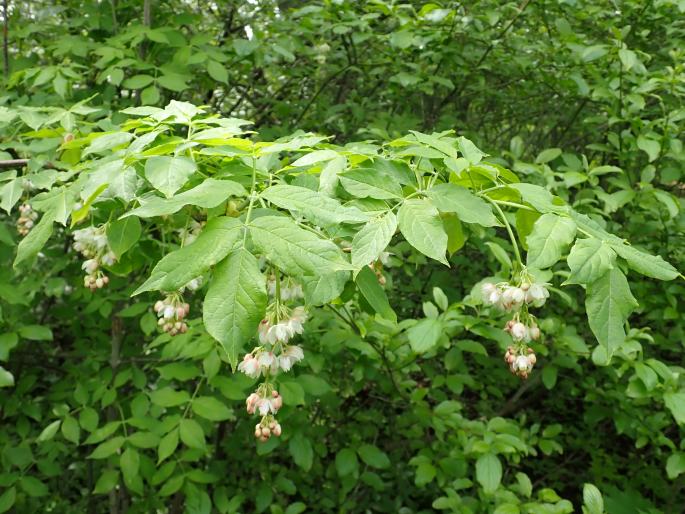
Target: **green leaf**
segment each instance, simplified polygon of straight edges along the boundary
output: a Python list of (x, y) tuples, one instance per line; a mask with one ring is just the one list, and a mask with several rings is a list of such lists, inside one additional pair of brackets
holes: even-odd
[(674, 418), (679, 425), (685, 425), (685, 392), (668, 392), (663, 395), (664, 402), (666, 406), (671, 412)]
[(265, 281), (255, 257), (246, 249), (237, 249), (217, 266), (205, 298), (203, 310), (203, 321), (208, 333), (223, 345), (234, 370), (237, 364), (238, 353), (246, 342), (254, 335), (265, 311), (267, 299)]
[(666, 469), (667, 475), (669, 479), (673, 480), (685, 472), (685, 453), (681, 452), (676, 452), (670, 456), (667, 460), (666, 465)]
[(228, 71), (225, 66), (218, 62), (213, 60), (209, 60), (207, 64), (207, 71), (211, 78), (217, 81), (224, 83), (228, 83)]
[(20, 327), (18, 331), (19, 334), (22, 338), (37, 341), (53, 341), (53, 335), (51, 330), (49, 327), (41, 325), (25, 325), (27, 326)]
[(41, 497), (47, 495), (49, 491), (48, 487), (44, 483), (38, 479), (34, 477), (29, 475), (25, 475), (20, 479), (19, 483), (21, 487), (29, 496), (34, 497)]
[(14, 504), (16, 499), (16, 487), (10, 487), (6, 489), (0, 497), (0, 513), (6, 512), (10, 510)]
[(138, 74), (140, 75), (135, 75), (123, 81), (122, 86), (129, 89), (140, 89), (144, 88), (149, 85), (154, 81), (154, 77), (148, 75), (142, 74)]
[(119, 480), (119, 471), (112, 469), (106, 469), (98, 479), (94, 488), (93, 493), (96, 494), (105, 494), (112, 490), (117, 484)]
[(53, 230), (53, 224), (55, 220), (55, 213), (53, 209), (44, 214), (36, 226), (20, 242), (17, 248), (17, 253), (13, 265), (16, 268), (20, 263), (36, 256), (46, 243), (52, 234)]
[(310, 470), (313, 463), (313, 457), (314, 455), (312, 446), (309, 440), (300, 433), (298, 433), (290, 439), (289, 446), (289, 450), (295, 463), (296, 464), (306, 471)]
[(360, 292), (374, 310), (382, 317), (396, 323), (398, 318), (390, 305), (386, 293), (380, 285), (377, 276), (368, 266), (364, 266), (357, 276), (355, 281)]
[(122, 436), (117, 436), (104, 442), (97, 446), (93, 451), (87, 458), (94, 459), (103, 459), (108, 457), (112, 455), (120, 449), (126, 439)]
[(391, 463), (387, 455), (376, 446), (369, 444), (364, 444), (359, 447), (357, 451), (362, 461), (369, 466), (378, 469), (386, 469), (390, 467)]
[(552, 161), (558, 157), (562, 154), (562, 150), (559, 148), (551, 148), (543, 150), (536, 158), (535, 161), (538, 164), (543, 164)]
[(195, 414), (211, 421), (221, 421), (233, 418), (233, 411), (215, 397), (206, 396), (195, 398), (192, 403), (192, 409)]
[(61, 424), (61, 420), (56, 420), (51, 423), (46, 427), (42, 431), (38, 437), (37, 436), (36, 442), (42, 442), (50, 440), (54, 437), (58, 430)]
[(515, 223), (519, 241), (524, 250), (528, 251), (529, 249), (527, 242), (527, 239), (532, 232), (536, 221), (540, 218), (540, 214), (536, 212), (525, 209), (517, 209), (515, 217)]
[(444, 329), (442, 322), (439, 319), (427, 318), (420, 321), (406, 331), (412, 350), (418, 354), (422, 354), (434, 348), (437, 344)]
[(140, 237), (142, 230), (139, 219), (134, 217), (127, 218), (115, 221), (109, 224), (107, 228), (107, 241), (110, 248), (114, 253), (118, 259), (137, 242)]
[(442, 212), (455, 213), (462, 222), (477, 224), (487, 227), (501, 225), (493, 214), (491, 205), (465, 188), (451, 183), (444, 183), (432, 187), (427, 193), (435, 206)]
[(549, 213), (541, 216), (535, 223), (532, 231), (527, 240), (528, 247), (527, 264), (528, 266), (540, 269), (548, 268), (557, 262), (561, 258), (563, 253), (566, 248), (574, 239), (576, 232), (576, 225), (574, 221), (568, 218), (558, 216), (554, 214)]
[(5, 369), (0, 365), (0, 388), (5, 387), (13, 387), (15, 382), (13, 374)]
[(606, 275), (608, 271), (614, 268), (616, 254), (610, 245), (604, 241), (593, 238), (586, 238), (582, 239), (578, 239), (572, 248), (567, 258), (567, 262), (570, 269), (571, 273), (565, 284), (589, 284), (595, 281), (602, 276)]
[(349, 277), (349, 272), (343, 271), (336, 272), (312, 277), (303, 277), (302, 280), (303, 291), (307, 304), (312, 305), (323, 305), (332, 301), (339, 297), (343, 291), (346, 283)]
[(227, 180), (218, 180), (209, 178), (196, 187), (168, 199), (155, 196), (144, 196), (139, 199), (141, 206), (126, 213), (121, 217), (135, 216), (146, 218), (172, 214), (178, 211), (186, 205), (193, 205), (208, 209), (216, 207), (231, 196), (242, 196), (246, 194), (244, 187), (235, 182)]
[(218, 217), (210, 220), (192, 243), (168, 254), (156, 264), (148, 280), (132, 293), (132, 296), (151, 290), (176, 291), (195, 278), (201, 275), (222, 260), (242, 242), (243, 230), (243, 225), (238, 219), (229, 217)]
[(68, 415), (64, 419), (61, 426), (62, 435), (69, 441), (75, 444), (79, 445), (80, 435), (80, 427), (77, 421), (74, 417)]
[(22, 178), (17, 178), (4, 185), (0, 191), (0, 206), (9, 214), (13, 207), (20, 199), (24, 191), (23, 187), (24, 179)]
[(497, 490), (500, 484), (502, 476), (502, 468), (501, 463), (498, 457), (491, 453), (486, 453), (488, 454), (481, 455), (476, 462), (476, 478), (486, 494), (492, 494)]
[(155, 188), (161, 192), (168, 198), (172, 197), (187, 181), (192, 174), (197, 170), (197, 166), (194, 161), (185, 157), (157, 156), (153, 156), (146, 161), (145, 168), (145, 176)]
[(589, 483), (585, 483), (583, 489), (583, 501), (588, 514), (604, 514), (604, 505), (601, 493), (597, 487)]
[(369, 222), (356, 233), (352, 241), (352, 248), (351, 255), (352, 265), (355, 269), (359, 269), (364, 266), (378, 259), (382, 253), (389, 244), (397, 228), (397, 218), (391, 210), (387, 212)]
[(250, 225), (250, 233), (253, 241), (260, 251), (265, 254), (268, 259), (288, 274), (295, 276), (312, 276), (325, 274), (351, 268), (341, 251), (332, 241), (321, 238), (315, 234), (298, 226), (292, 219), (278, 216), (263, 216), (252, 221)]
[(153, 404), (163, 407), (172, 407), (184, 404), (190, 399), (188, 392), (183, 390), (177, 391), (169, 387), (165, 387), (149, 393), (150, 398)]
[(443, 226), (448, 236), (448, 242), (447, 249), (450, 256), (463, 247), (466, 241), (466, 236), (464, 233), (462, 225), (458, 217), (454, 213), (450, 213), (442, 215)]
[(523, 201), (528, 203), (534, 207), (538, 212), (543, 213), (553, 212), (558, 213), (563, 213), (568, 211), (568, 207), (563, 205), (557, 205), (554, 201), (554, 197), (546, 188), (534, 184), (522, 183), (514, 183), (507, 186), (514, 189), (520, 193)]
[(337, 472), (340, 477), (355, 474), (358, 470), (358, 460), (355, 452), (349, 448), (345, 448), (336, 453), (335, 462)]
[(84, 157), (92, 153), (103, 153), (116, 147), (124, 145), (130, 141), (135, 136), (128, 132), (112, 132), (108, 133), (100, 133), (103, 135), (98, 135), (84, 151), (83, 154)]
[(643, 275), (661, 280), (674, 280), (679, 274), (677, 269), (657, 255), (655, 256), (638, 250), (631, 246), (615, 242), (610, 241), (609, 244), (614, 251), (627, 262), (629, 267), (634, 270)]
[(347, 207), (342, 205), (337, 201), (321, 193), (303, 187), (288, 185), (275, 185), (266, 189), (261, 195), (265, 199), (281, 208), (287, 209), (295, 213), (300, 213), (316, 225), (324, 226), (335, 225), (339, 223), (362, 223), (368, 221), (368, 216), (355, 207)]
[(401, 198), (402, 194), (402, 189), (400, 184), (390, 176), (382, 172), (375, 168), (358, 168), (337, 174), (343, 187), (351, 194), (360, 198), (391, 199)]
[(205, 449), (205, 435), (199, 423), (192, 419), (181, 419), (179, 426), (179, 432), (181, 441), (188, 447), (203, 450)]
[(637, 144), (638, 148), (646, 153), (648, 157), (649, 162), (656, 160), (661, 150), (661, 146), (659, 142), (645, 137), (641, 135), (637, 139)]
[(449, 265), (445, 257), (448, 238), (437, 210), (434, 205), (427, 200), (411, 199), (405, 201), (400, 208), (398, 214), (398, 226), (405, 239), (415, 248), (425, 255), (447, 265)]
[(158, 465), (165, 460), (174, 453), (178, 445), (179, 441), (179, 432), (176, 428), (162, 438), (159, 444), (158, 449)]
[(599, 342), (606, 350), (610, 357), (622, 345), (625, 339), (624, 324), (628, 316), (638, 304), (632, 295), (626, 278), (619, 269), (615, 268), (608, 271), (598, 279), (588, 285), (585, 304), (590, 327)]
[(120, 458), (120, 466), (125, 484), (127, 488), (136, 492), (142, 493), (142, 488), (140, 485), (139, 469), (140, 465), (140, 456), (137, 450), (130, 447), (128, 447), (122, 454)]

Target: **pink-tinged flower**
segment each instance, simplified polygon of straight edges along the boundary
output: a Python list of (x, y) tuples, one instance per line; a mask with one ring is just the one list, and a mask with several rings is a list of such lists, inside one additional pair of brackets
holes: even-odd
[(251, 393), (246, 400), (246, 409), (249, 415), (250, 414), (254, 414), (256, 405), (259, 399), (259, 395), (256, 393)]
[(272, 327), (267, 319), (263, 319), (260, 323), (258, 329), (259, 339), (262, 344), (268, 342), (267, 337), (269, 330)]
[(541, 334), (540, 330), (537, 326), (533, 326), (529, 328), (529, 333), (530, 337), (532, 340), (536, 340), (540, 338)]
[(238, 370), (244, 373), (248, 376), (252, 378), (258, 378), (260, 374), (260, 365), (257, 359), (253, 355), (248, 353), (244, 357), (242, 362), (238, 366)]
[(277, 371), (278, 367), (278, 363), (275, 355), (271, 352), (261, 351), (256, 358), (260, 367), (264, 369), (270, 369), (273, 371)]
[(257, 401), (256, 406), (261, 416), (265, 416), (270, 413), (277, 414), (278, 408), (274, 404), (274, 399), (265, 398), (261, 398)]
[(529, 360), (529, 356), (520, 355), (515, 359), (513, 366), (516, 372), (524, 372), (529, 373), (532, 369), (532, 364)]

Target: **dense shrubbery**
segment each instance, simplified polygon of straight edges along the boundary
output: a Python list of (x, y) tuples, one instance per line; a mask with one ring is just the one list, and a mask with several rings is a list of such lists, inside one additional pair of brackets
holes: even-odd
[(682, 2), (625, 2), (613, 7), (588, 2), (450, 3), (253, 2), (200, 5), (146, 2), (8, 4), (4, 12), (9, 33), (4, 93), (0, 98), (0, 208), (0, 347), (3, 429), (0, 433), (0, 512), (362, 512), (627, 513), (678, 512), (683, 504), (685, 397), (682, 300), (685, 218), (682, 214), (685, 25)]

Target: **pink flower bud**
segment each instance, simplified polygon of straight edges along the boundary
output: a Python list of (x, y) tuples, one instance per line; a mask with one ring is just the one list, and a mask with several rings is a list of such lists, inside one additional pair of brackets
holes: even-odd
[(162, 301), (160, 300), (158, 300), (154, 305), (154, 306), (153, 310), (157, 313), (158, 313), (164, 309), (164, 305)]
[(530, 337), (534, 340), (535, 340), (539, 339), (541, 334), (540, 329), (536, 326), (532, 326), (529, 330)]
[(273, 435), (280, 437), (280, 436), (282, 432), (281, 425), (277, 423), (273, 429)]
[(186, 314), (186, 313), (185, 309), (181, 306), (180, 306), (176, 308), (176, 318), (180, 320), (181, 319), (183, 319)]

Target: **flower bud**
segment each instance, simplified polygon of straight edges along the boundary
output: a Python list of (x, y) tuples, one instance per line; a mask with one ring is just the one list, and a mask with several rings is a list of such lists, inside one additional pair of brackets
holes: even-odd
[(164, 303), (160, 300), (158, 300), (154, 305), (154, 310), (157, 314), (158, 313), (164, 309)]
[(280, 436), (282, 432), (281, 425), (277, 423), (273, 429), (273, 435), (280, 437)]

